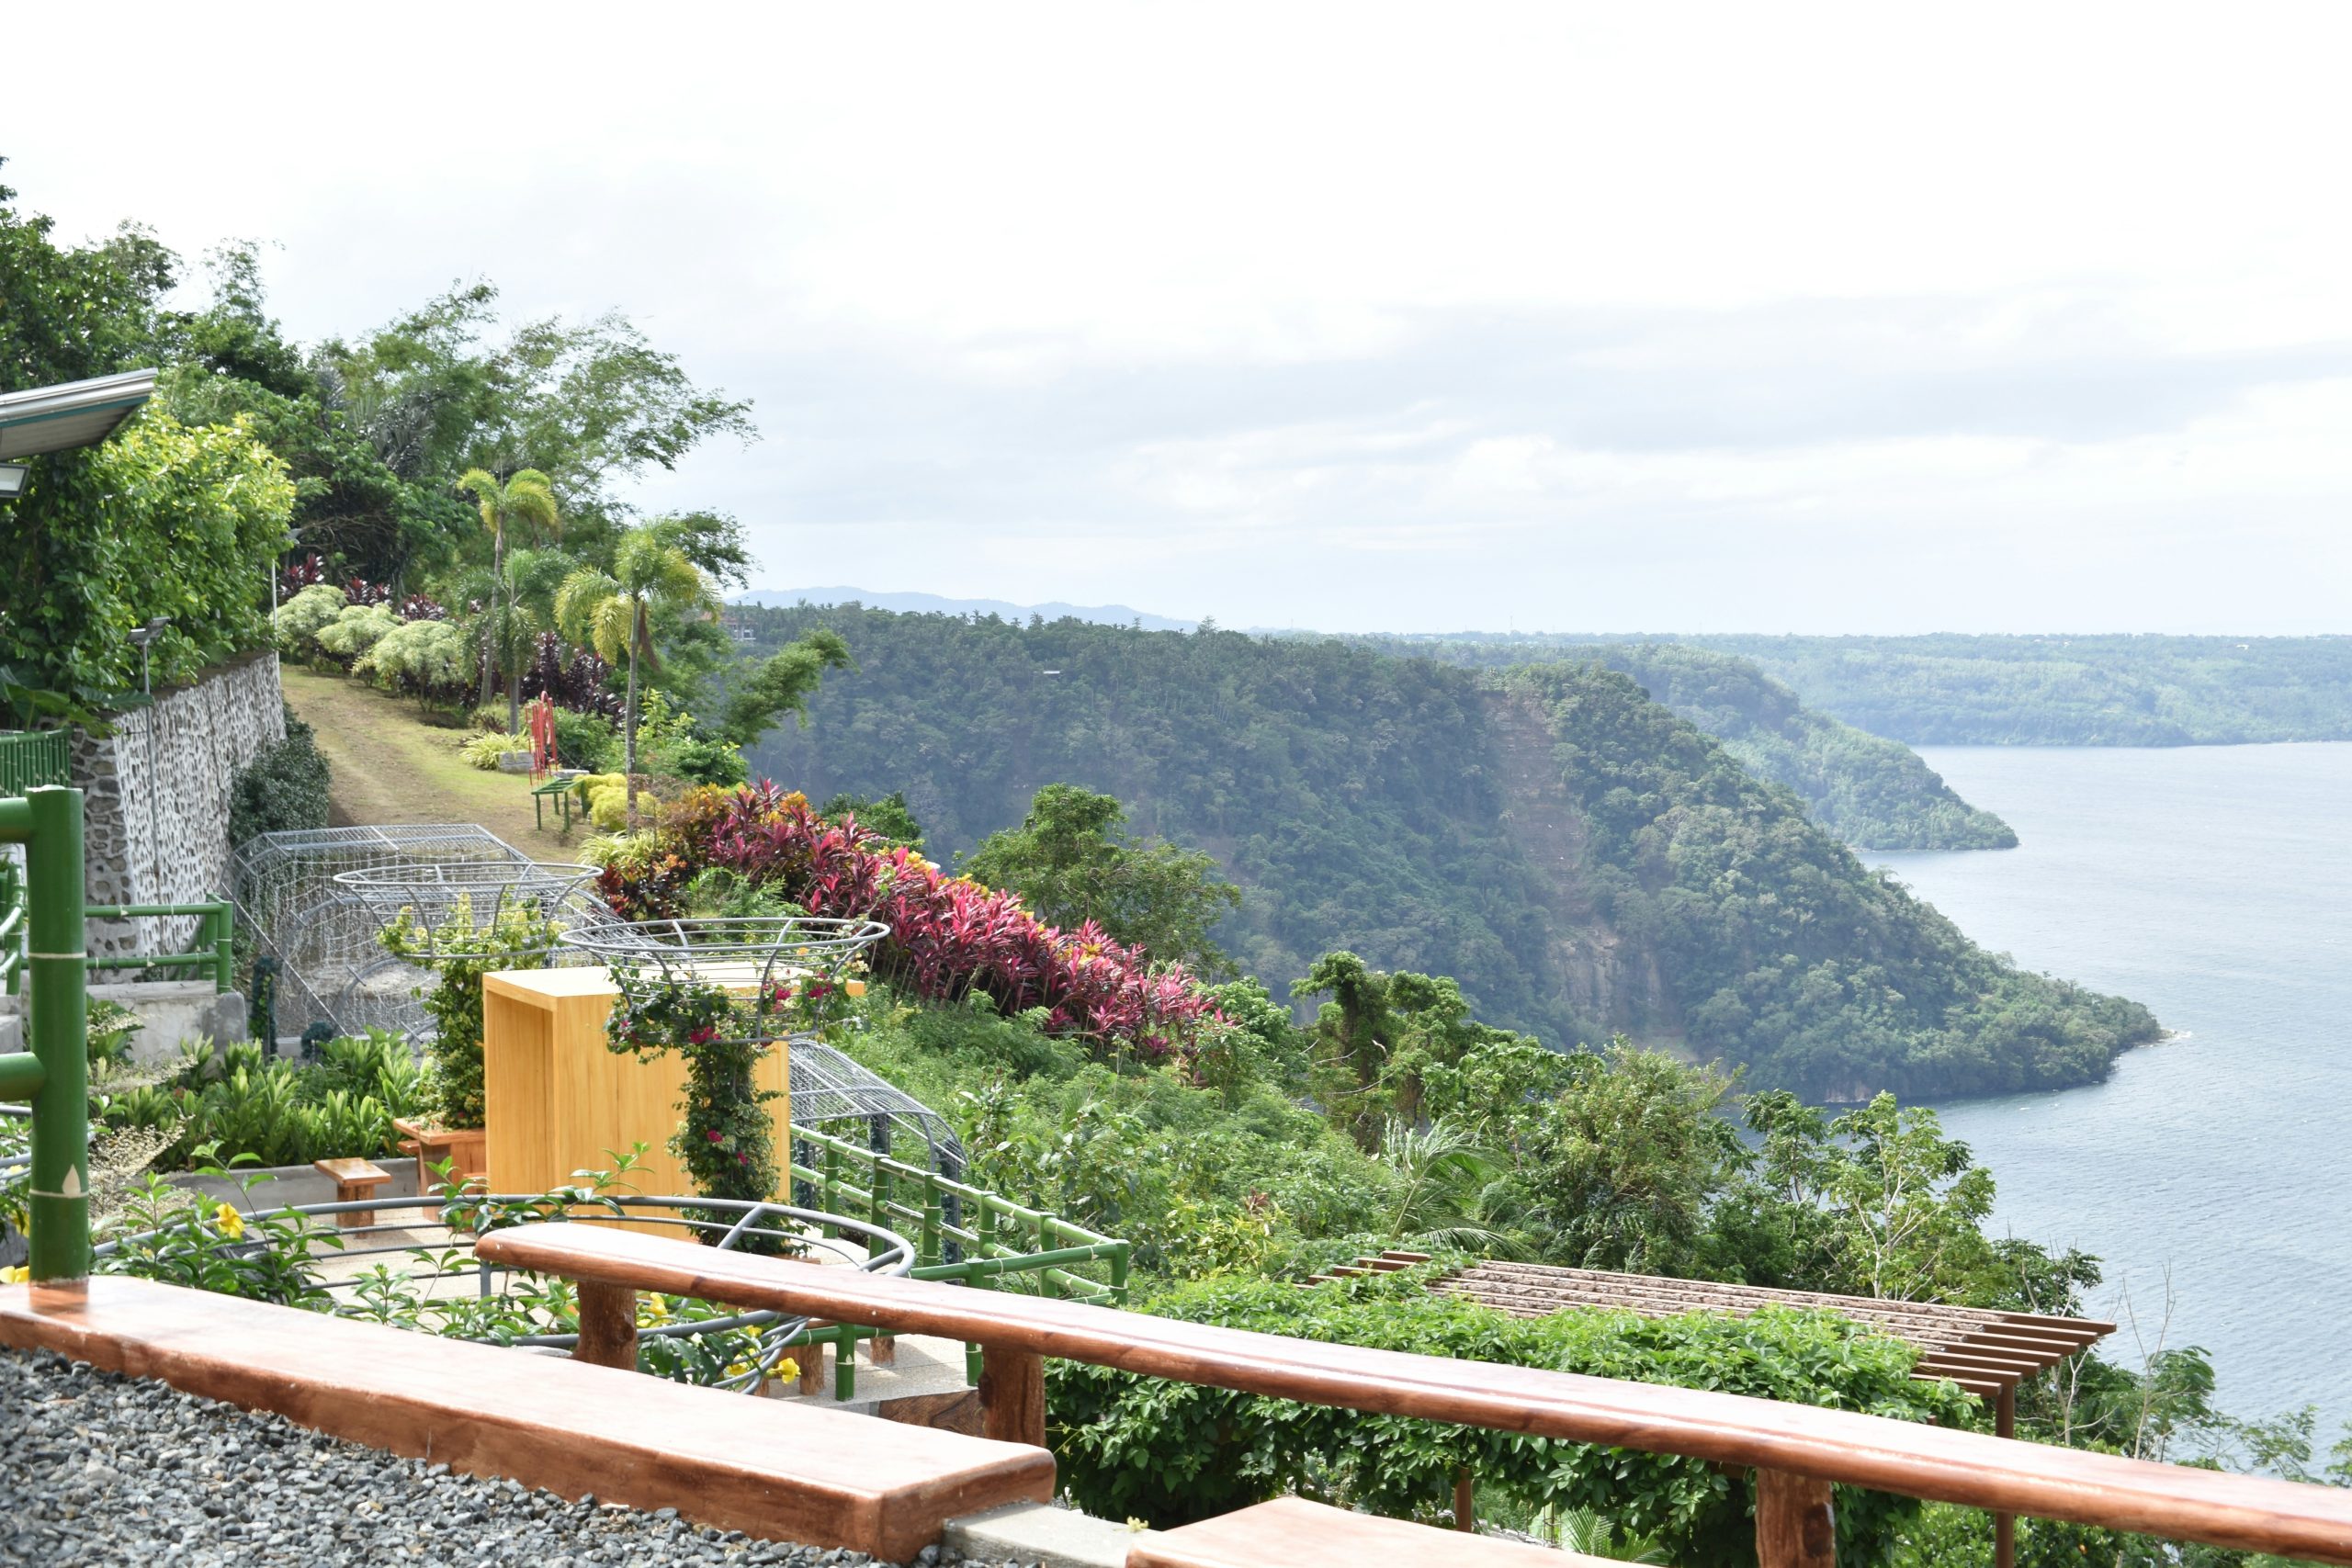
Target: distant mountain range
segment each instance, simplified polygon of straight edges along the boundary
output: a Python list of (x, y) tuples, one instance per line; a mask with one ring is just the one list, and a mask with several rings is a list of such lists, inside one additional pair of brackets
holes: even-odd
[(785, 590), (759, 589), (737, 596), (733, 603), (786, 608), (804, 602), (815, 605), (836, 605), (854, 603), (872, 608), (911, 614), (994, 615), (1008, 621), (1024, 622), (1034, 615), (1048, 622), (1069, 618), (1085, 622), (1154, 630), (1192, 631), (1197, 623), (1144, 613), (1122, 604), (1085, 606), (1058, 602), (1022, 604), (993, 599), (948, 597), (922, 592), (882, 592), (854, 587), (836, 586)]

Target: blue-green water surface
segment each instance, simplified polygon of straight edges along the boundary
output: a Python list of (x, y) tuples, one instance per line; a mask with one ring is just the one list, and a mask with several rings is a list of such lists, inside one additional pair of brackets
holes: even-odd
[[(1928, 748), (1921, 753), (1965, 799), (2005, 817), (2022, 840), (2014, 852), (1924, 855), (1871, 853), (1981, 942), (2033, 967), (2143, 1000), (2178, 1038), (2127, 1055), (2107, 1083), (2077, 1089), (1941, 1105), (1947, 1130), (1967, 1141), (2000, 1182), (1996, 1225), (2049, 1245), (2076, 1245), (2107, 1259), (2102, 1315), (2136, 1318), (2143, 1341), (2201, 1345), (2214, 1357), (2222, 1407), (2249, 1416), (2313, 1403), (2321, 1406), (2323, 1448), (2352, 1409), (2352, 743), (2176, 749)], [(2129, 1322), (2117, 1338), (2120, 1359), (2137, 1360)]]

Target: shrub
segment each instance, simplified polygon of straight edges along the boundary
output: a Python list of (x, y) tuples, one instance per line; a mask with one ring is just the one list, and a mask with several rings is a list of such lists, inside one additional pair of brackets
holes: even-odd
[(415, 1115), (422, 1106), (421, 1077), (404, 1041), (381, 1032), (326, 1042), (316, 1066), (275, 1059), (259, 1042), (232, 1044), (219, 1052), (209, 1043), (184, 1048), (178, 1068), (166, 1081), (114, 1095), (100, 1108), (99, 1120), (110, 1129), (178, 1127), (157, 1164), (182, 1168), (209, 1145), (222, 1161), (247, 1156), (266, 1166), (301, 1165), (322, 1157), (370, 1156), (389, 1151), (398, 1140), (391, 1119)]
[(380, 605), (347, 605), (331, 621), (319, 628), (313, 640), (320, 650), (349, 668), (356, 666), (384, 638), (402, 624), (390, 608)]
[(330, 769), (316, 746), (314, 729), (286, 706), (284, 713), (286, 739), (266, 749), (234, 776), (231, 790), (229, 827), (231, 843), (237, 846), (263, 832), (325, 828), (330, 818)]
[(347, 603), (342, 589), (322, 582), (302, 588), (275, 612), (272, 618), (274, 641), (283, 656), (308, 660), (319, 656), (318, 634), (340, 616)]
[(604, 716), (558, 707), (554, 713), (557, 761), (562, 766), (603, 773), (616, 767), (621, 760), (621, 742), (613, 723)]
[(469, 766), (485, 771), (496, 771), (502, 757), (512, 752), (526, 749), (527, 742), (502, 733), (475, 734), (458, 746), (460, 756)]
[[(1047, 1363), (1054, 1443), (1062, 1479), (1087, 1510), (1170, 1526), (1292, 1491), (1329, 1497), (1382, 1514), (1429, 1516), (1450, 1500), (1453, 1477), (1465, 1467), (1487, 1488), (1528, 1507), (1589, 1508), (1659, 1542), (1674, 1562), (1753, 1563), (1753, 1480), (1697, 1459), (1522, 1437), (1519, 1434), (1315, 1406), (1148, 1378), (1070, 1360)], [(1770, 1309), (1743, 1319), (1701, 1314), (1657, 1320), (1596, 1310), (1523, 1319), (1430, 1292), (1423, 1269), (1300, 1289), (1287, 1281), (1220, 1280), (1175, 1289), (1148, 1304), (1158, 1314), (1311, 1339), (1732, 1393), (1915, 1420), (1962, 1422), (1969, 1407), (1957, 1390), (1912, 1379), (1916, 1350), (1832, 1314)], [(1841, 1560), (1881, 1562), (1919, 1504), (1890, 1495), (1839, 1487), (1835, 1506)]]
[(445, 621), (422, 620), (395, 624), (354, 664), (354, 672), (370, 679), (383, 690), (413, 695), (424, 702), (446, 701), (465, 692), (472, 671), (473, 644), (458, 627)]
[(876, 919), (892, 929), (873, 960), (876, 975), (928, 1000), (956, 1001), (982, 992), (1007, 1014), (1040, 1009), (1047, 1031), (1078, 1034), (1099, 1050), (1161, 1057), (1187, 1050), (1197, 1026), (1214, 1015), (1214, 1001), (1180, 965), (1151, 968), (1141, 951), (1114, 942), (1091, 921), (1068, 933), (1043, 923), (1013, 897), (952, 875), (904, 847), (882, 851), (880, 837), (854, 823), (829, 824), (800, 796), (766, 784), (732, 792), (697, 791), (666, 817), (657, 840), (662, 853), (621, 858), (607, 865), (599, 885), (609, 904), (628, 919), (681, 915), (684, 887), (703, 868), (723, 867), (819, 916)]

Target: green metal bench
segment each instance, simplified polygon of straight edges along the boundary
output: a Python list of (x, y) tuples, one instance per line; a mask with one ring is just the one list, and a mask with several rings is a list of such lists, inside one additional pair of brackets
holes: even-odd
[(563, 829), (567, 834), (572, 825), (575, 797), (575, 778), (559, 777), (534, 787), (535, 827), (544, 829), (543, 812), (545, 805), (551, 797), (558, 805)]

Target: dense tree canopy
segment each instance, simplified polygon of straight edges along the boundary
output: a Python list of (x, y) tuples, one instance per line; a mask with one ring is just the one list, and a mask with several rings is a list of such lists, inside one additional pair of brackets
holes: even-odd
[(1675, 643), (1583, 643), (1534, 637), (1479, 637), (1369, 638), (1394, 650), (1498, 670), (1531, 662), (1589, 661), (1632, 677), (1652, 698), (1717, 739), (1746, 768), (1797, 795), (1815, 821), (1854, 847), (1894, 851), (1953, 851), (2015, 847), (2017, 835), (2000, 818), (1963, 801), (1908, 748), (1808, 707), (1788, 688), (1740, 657)]
[(1860, 1101), (1883, 1088), (1923, 1095), (2089, 1081), (2156, 1027), (2143, 1009), (2018, 969), (1975, 947), (1936, 911), (1866, 869), (1785, 791), (1754, 777), (1725, 747), (1648, 698), (1631, 679), (1586, 662), (1489, 673), (1322, 641), (831, 609), (738, 608), (729, 613), (766, 648), (820, 626), (842, 634), (859, 665), (813, 701), (808, 729), (774, 734), (753, 753), (755, 770), (821, 796), (902, 792), (937, 852), (953, 853), (1023, 819), (1036, 791), (1054, 783), (1115, 796), (1148, 834), (1208, 851), (1245, 896), (1213, 932), (1243, 970), (1279, 990), (1333, 949), (1355, 953), (1369, 968), (1452, 978), (1479, 1017), (1561, 1047), (1620, 1032), (1749, 1066), (1751, 1082)]

